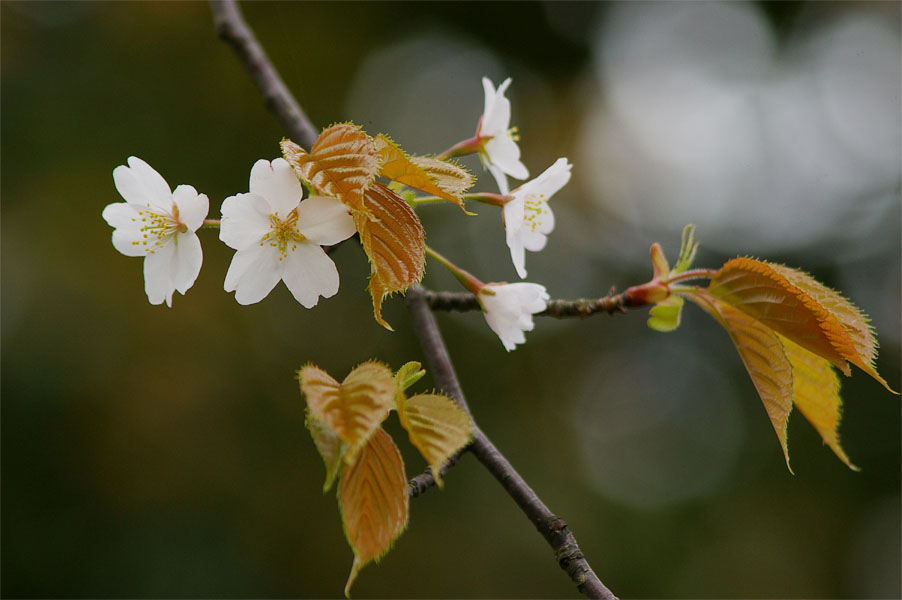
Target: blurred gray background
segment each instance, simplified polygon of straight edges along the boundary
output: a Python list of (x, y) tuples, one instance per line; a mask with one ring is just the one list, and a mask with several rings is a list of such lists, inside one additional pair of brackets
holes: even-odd
[[(200, 232), (206, 260), (196, 285), (170, 309), (147, 304), (139, 261), (116, 254), (100, 210), (118, 198), (110, 172), (132, 154), (147, 160), (174, 186), (188, 182), (210, 197), (212, 218), (226, 196), (244, 191), (253, 161), (277, 156), (282, 132), (231, 50), (217, 39), (206, 3), (0, 3), (2, 30), (2, 592), (3, 597), (340, 597), (351, 562), (333, 494), (321, 495), (323, 467), (306, 430), (294, 370), (311, 360), (341, 379), (357, 362), (376, 357), (395, 366), (423, 358), (401, 300), (388, 300), (384, 314), (397, 331), (389, 334), (372, 320), (365, 256), (353, 242), (333, 253), (343, 280), (339, 294), (308, 312), (281, 285), (259, 305), (240, 307), (221, 287), (232, 254), (211, 230)], [(351, 119), (373, 134), (385, 131), (410, 152), (435, 153), (472, 134), (483, 105), (480, 77), (514, 78), (509, 94), (526, 164), (535, 176), (562, 155), (574, 163), (572, 182), (552, 200), (558, 223), (545, 251), (527, 256), (528, 280), (544, 283), (555, 298), (593, 297), (649, 279), (648, 245), (658, 240), (674, 260), (683, 224), (696, 222), (702, 247), (696, 265), (715, 268), (732, 256), (751, 255), (803, 268), (869, 312), (882, 342), (878, 369), (896, 390), (900, 388), (900, 5), (896, 3), (255, 3), (243, 7), (277, 68), (318, 127)], [(900, 401), (860, 371), (844, 381), (843, 445), (862, 472), (849, 472), (798, 413), (790, 418), (791, 476), (760, 401), (727, 336), (709, 317), (689, 305), (679, 331), (661, 335), (646, 328), (644, 311), (583, 321), (539, 319), (526, 345), (508, 355), (477, 313), (437, 315), (478, 422), (553, 510), (567, 521), (602, 580), (622, 597), (900, 597)], [(412, 501), (410, 527), (381, 563), (364, 568), (353, 590), (357, 597), (572, 597), (577, 594), (539, 535), (476, 461), (467, 455), (447, 477), (447, 487)], [(467, 218), (449, 204), (421, 208), (430, 244), (486, 281), (515, 280), (497, 208), (477, 205), (479, 217)], [(392, 417), (389, 421), (412, 476), (425, 468)], [(456, 291), (454, 279), (430, 262), (425, 284)], [(478, 190), (495, 191), (477, 162)]]

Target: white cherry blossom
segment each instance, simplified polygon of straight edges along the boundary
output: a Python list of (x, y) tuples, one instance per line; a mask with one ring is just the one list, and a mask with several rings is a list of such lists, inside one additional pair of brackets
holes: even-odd
[(338, 292), (339, 276), (335, 265), (320, 246), (335, 244), (352, 236), (356, 230), (347, 207), (334, 198), (314, 196), (302, 201), (303, 189), (291, 167), (283, 158), (271, 161), (259, 160), (252, 166), (248, 192), (229, 197), (223, 202), (220, 239), (236, 251), (227, 273), (223, 289), (228, 292), (235, 291), (236, 300), (244, 305), (260, 302), (282, 280), (297, 301), (307, 308), (315, 307), (320, 296), (328, 298)]
[(533, 315), (546, 309), (549, 295), (543, 285), (521, 282), (512, 284), (502, 283), (488, 283), (481, 287), (477, 297), (483, 309), (486, 320), (489, 326), (498, 336), (507, 351), (513, 350), (517, 344), (525, 343), (525, 332), (534, 329)]
[(112, 242), (116, 250), (127, 256), (144, 257), (145, 291), (150, 303), (156, 305), (165, 303), (171, 308), (173, 292), (178, 291), (183, 295), (195, 282), (202, 264), (202, 250), (196, 231), (202, 224), (208, 212), (209, 202), (206, 195), (200, 194), (190, 185), (179, 185), (173, 193), (164, 178), (144, 161), (136, 157), (128, 157), (128, 166), (117, 166), (113, 172), (115, 186), (126, 202), (114, 203), (106, 206), (102, 213), (104, 220), (113, 227)]
[(482, 81), (485, 94), (483, 114), (479, 122), (476, 139), (485, 139), (479, 152), (482, 163), (493, 175), (502, 194), (507, 195), (509, 191), (506, 175), (522, 180), (529, 178), (528, 170), (520, 160), (520, 150), (516, 142), (515, 129), (510, 128), (511, 109), (510, 102), (504, 95), (512, 80), (508, 77), (496, 90), (490, 79), (483, 77)]
[(537, 177), (514, 190), (509, 201), (504, 204), (503, 211), (507, 245), (509, 246), (513, 263), (519, 276), (524, 279), (527, 274), (525, 267), (525, 250), (536, 252), (545, 248), (547, 236), (553, 229), (556, 221), (547, 201), (570, 180), (572, 166), (566, 158), (559, 158), (556, 162)]

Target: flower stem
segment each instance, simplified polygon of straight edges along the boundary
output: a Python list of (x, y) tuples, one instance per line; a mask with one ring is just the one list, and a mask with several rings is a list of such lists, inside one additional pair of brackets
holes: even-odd
[[(513, 196), (486, 192), (480, 193), (469, 194), (461, 196), (462, 201), (473, 201), (495, 206), (503, 207)], [(447, 199), (436, 196), (417, 196), (410, 203), (414, 206), (444, 202), (448, 202)]]
[(487, 138), (477, 135), (473, 137), (462, 141), (458, 143), (441, 153), (435, 158), (442, 159), (469, 155), (479, 152), (487, 139)]
[(697, 286), (675, 286), (670, 289), (673, 294), (707, 294), (708, 290), (705, 288), (701, 288)]
[(478, 296), (480, 290), (485, 284), (469, 272), (459, 267), (437, 252), (427, 245), (425, 248), (427, 254), (435, 259), (452, 273), (467, 290)]
[(478, 193), (461, 196), (465, 200), (471, 200), (494, 206), (502, 207), (513, 198), (511, 197), (513, 196), (486, 192), (487, 193)]
[(415, 206), (427, 204), (433, 204), (441, 202), (446, 202), (448, 201), (437, 196), (420, 196), (412, 199), (411, 204)]
[(717, 272), (717, 270), (711, 269), (695, 269), (688, 271), (686, 271), (666, 280), (666, 283), (670, 284), (681, 281), (693, 279), (704, 278), (711, 279)]
[(202, 222), (201, 228), (208, 229), (216, 229), (220, 228), (221, 221), (214, 219), (204, 219), (203, 224)]

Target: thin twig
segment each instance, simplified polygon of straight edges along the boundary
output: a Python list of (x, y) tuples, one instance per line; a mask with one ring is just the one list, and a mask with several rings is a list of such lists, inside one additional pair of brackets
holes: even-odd
[[(416, 476), (409, 480), (408, 485), (408, 490), (410, 498), (414, 498), (426, 492), (427, 490), (436, 485), (436, 482), (430, 468), (421, 474)], [(453, 466), (457, 463), (460, 458), (470, 447), (466, 446), (458, 451), (447, 460), (440, 469), (440, 474), (443, 479)]]
[(219, 37), (230, 45), (242, 61), (255, 82), (265, 100), (267, 108), (276, 115), (291, 139), (309, 150), (318, 137), (318, 133), (277, 72), (251, 29), (247, 24), (237, 3), (232, 0), (210, 0), (216, 30)]
[[(557, 318), (584, 317), (599, 313), (615, 314), (621, 312), (626, 312), (626, 308), (630, 307), (628, 300), (623, 294), (614, 294), (613, 290), (608, 295), (600, 298), (570, 300), (556, 299), (548, 301), (546, 310), (536, 314), (540, 316), (545, 316)], [(477, 298), (469, 292), (456, 293), (452, 292), (438, 292), (426, 290), (424, 294), (425, 301), (432, 310), (457, 311), (463, 312), (481, 310)]]
[[(563, 520), (554, 515), (489, 439), (474, 422), (473, 427), (473, 440), (469, 448), (474, 455), (500, 483), (554, 550), (560, 566), (564, 569), (583, 594), (590, 598), (616, 599), (615, 595), (601, 582), (584, 557), (574, 537)], [(405, 301), (413, 317), (415, 331), (420, 339), (429, 369), (438, 387), (446, 393), (469, 413), (469, 408), (463, 394), (448, 352), (431, 309), (426, 300), (426, 292), (420, 285), (414, 285), (406, 291)]]

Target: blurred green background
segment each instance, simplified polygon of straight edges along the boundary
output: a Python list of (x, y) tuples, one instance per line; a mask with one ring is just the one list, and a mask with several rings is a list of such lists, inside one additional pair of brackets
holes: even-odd
[[(343, 281), (339, 295), (305, 311), (281, 285), (260, 304), (241, 308), (221, 287), (231, 254), (212, 231), (200, 231), (206, 263), (194, 287), (169, 309), (145, 301), (140, 261), (116, 254), (100, 210), (118, 200), (110, 172), (132, 154), (147, 160), (174, 186), (188, 182), (210, 197), (212, 218), (225, 197), (245, 190), (253, 161), (277, 156), (282, 132), (231, 50), (216, 38), (206, 3), (0, 3), (2, 58), (2, 593), (3, 597), (339, 597), (353, 557), (342, 535), (334, 494), (320, 494), (324, 470), (306, 431), (294, 370), (311, 360), (341, 379), (357, 362), (376, 357), (395, 366), (423, 358), (402, 302), (390, 299), (384, 312), (397, 331), (389, 334), (372, 320), (365, 257), (353, 243), (333, 253)], [(544, 283), (555, 298), (593, 297), (649, 279), (648, 246), (658, 240), (674, 259), (682, 225), (695, 221), (702, 246), (696, 265), (713, 268), (735, 255), (753, 255), (805, 268), (869, 312), (882, 341), (878, 369), (896, 390), (900, 388), (900, 44), (898, 3), (252, 3), (244, 11), (284, 78), (317, 126), (352, 119), (372, 134), (384, 131), (413, 153), (438, 152), (473, 133), (483, 103), (479, 76), (513, 77), (510, 96), (527, 166), (535, 176), (560, 155), (574, 162), (573, 180), (554, 200), (558, 226), (544, 252), (527, 256), (529, 280)], [(844, 381), (843, 444), (860, 473), (844, 468), (797, 413), (790, 419), (791, 476), (760, 401), (724, 331), (690, 306), (679, 331), (665, 335), (650, 331), (641, 312), (582, 321), (539, 319), (526, 344), (508, 355), (477, 313), (437, 315), (478, 422), (554, 512), (566, 520), (602, 580), (621, 597), (900, 597), (900, 402), (861, 372)], [(466, 455), (447, 478), (447, 487), (412, 501), (410, 527), (380, 564), (366, 567), (354, 587), (356, 597), (572, 597), (577, 594), (539, 535), (474, 459)], [(474, 219), (445, 204), (420, 210), (431, 244), (484, 280), (515, 280), (497, 210), (483, 205)], [(391, 417), (410, 476), (425, 468)], [(455, 290), (454, 279), (430, 263), (426, 285)], [(480, 190), (495, 191), (476, 162)]]

